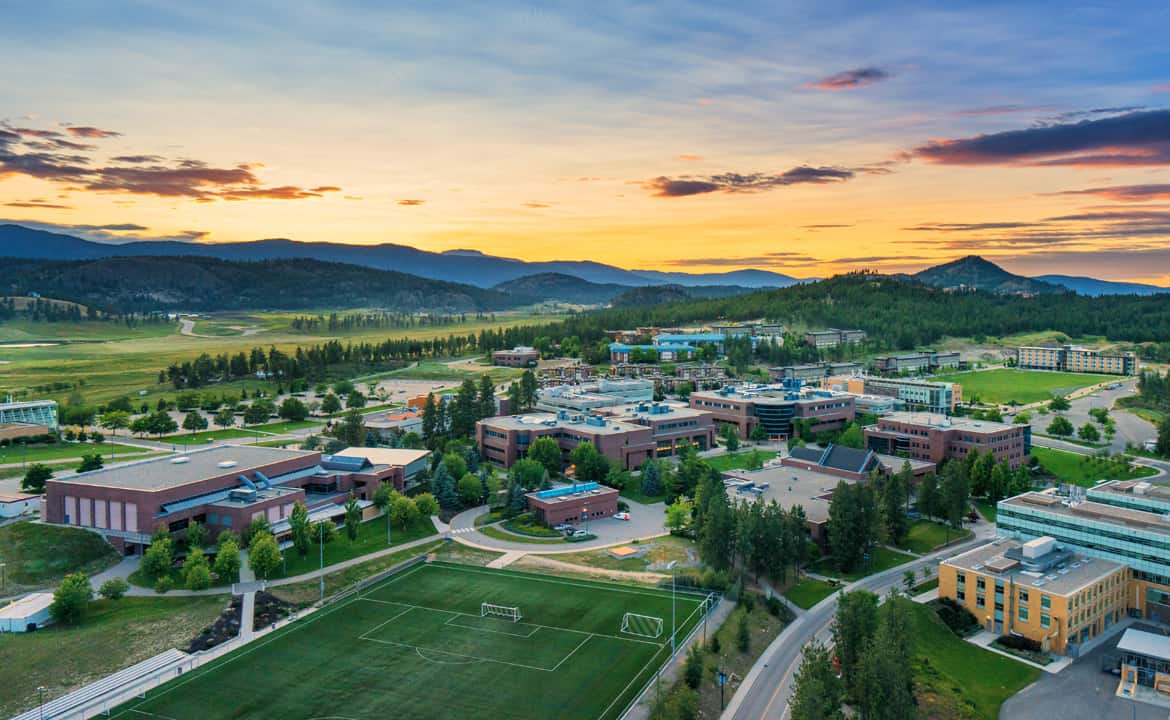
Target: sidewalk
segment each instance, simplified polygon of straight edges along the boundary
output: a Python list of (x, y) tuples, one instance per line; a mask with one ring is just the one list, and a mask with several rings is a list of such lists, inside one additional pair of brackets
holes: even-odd
[(1051, 663), (1044, 665), (1030, 661), (1020, 656), (990, 646), (999, 636), (986, 630), (982, 630), (976, 635), (966, 638), (967, 642), (976, 645), (996, 654), (1009, 658), (1051, 674), (1057, 674), (1073, 663), (1074, 658), (1063, 656), (1057, 658)]

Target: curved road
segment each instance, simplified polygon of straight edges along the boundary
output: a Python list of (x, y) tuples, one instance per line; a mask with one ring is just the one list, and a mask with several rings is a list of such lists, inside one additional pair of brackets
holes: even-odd
[(474, 520), (489, 511), (486, 505), (465, 511), (451, 518), (449, 535), (458, 542), (475, 548), (504, 552), (522, 552), (528, 554), (548, 554), (569, 553), (602, 548), (631, 542), (635, 540), (645, 540), (669, 534), (664, 525), (664, 507), (662, 503), (647, 505), (625, 500), (629, 504), (631, 520), (623, 521), (612, 518), (589, 521), (589, 531), (597, 535), (597, 539), (576, 543), (529, 543), (521, 541), (512, 542), (489, 537), (477, 531)]
[[(815, 639), (827, 644), (831, 637), (831, 625), (837, 606), (838, 591), (797, 617), (771, 644), (752, 668), (722, 715), (726, 720), (785, 720), (789, 717), (788, 702), (795, 673), (798, 669), (803, 647)], [(909, 568), (919, 573), (923, 567), (936, 565), (939, 560), (990, 542), (994, 537), (994, 524), (981, 520), (975, 529), (976, 536), (972, 539), (880, 573), (862, 579), (847, 586), (842, 590), (867, 590), (882, 595), (891, 588), (901, 587), (903, 574)]]

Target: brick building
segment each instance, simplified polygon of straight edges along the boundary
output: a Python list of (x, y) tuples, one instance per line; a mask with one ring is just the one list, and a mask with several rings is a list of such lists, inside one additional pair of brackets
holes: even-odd
[(693, 392), (688, 399), (692, 408), (711, 412), (718, 423), (734, 425), (742, 438), (748, 438), (757, 425), (762, 426), (770, 438), (789, 438), (793, 431), (793, 419), (810, 423), (809, 428), (813, 433), (840, 428), (855, 418), (855, 407), (853, 398), (847, 395), (815, 390), (794, 391), (772, 386), (742, 386), (737, 388), (727, 387), (718, 390)]
[(520, 368), (534, 367), (539, 360), (540, 356), (539, 352), (533, 347), (522, 346), (518, 346), (508, 350), (502, 350), (492, 351), (493, 365)]
[(552, 526), (567, 523), (575, 524), (612, 516), (618, 511), (619, 490), (595, 483), (568, 486), (527, 493), (528, 506), (538, 520)]
[(896, 412), (880, 418), (876, 424), (864, 428), (865, 446), (875, 452), (937, 463), (947, 459), (964, 459), (972, 449), (982, 454), (992, 452), (996, 462), (1006, 461), (1014, 468), (1026, 460), (1031, 451), (1031, 426), (985, 421), (923, 413)]

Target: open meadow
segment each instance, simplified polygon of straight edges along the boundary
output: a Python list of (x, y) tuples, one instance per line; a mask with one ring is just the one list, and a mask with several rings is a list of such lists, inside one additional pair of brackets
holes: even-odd
[(1000, 368), (990, 370), (956, 373), (932, 376), (931, 380), (961, 384), (964, 402), (978, 402), (998, 404), (1025, 404), (1047, 400), (1056, 395), (1066, 395), (1081, 388), (1108, 381), (1110, 376), (1086, 374)]

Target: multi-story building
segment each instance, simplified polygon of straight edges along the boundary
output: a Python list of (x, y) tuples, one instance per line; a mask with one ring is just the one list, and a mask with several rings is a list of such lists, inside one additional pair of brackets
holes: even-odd
[(718, 390), (692, 392), (689, 401), (692, 408), (711, 412), (719, 423), (734, 425), (742, 438), (748, 438), (758, 424), (772, 438), (786, 438), (792, 436), (794, 419), (806, 422), (812, 432), (837, 429), (852, 421), (856, 415), (853, 397), (826, 391), (802, 391), (772, 386), (725, 387)]
[(874, 369), (883, 374), (918, 373), (931, 372), (943, 369), (951, 369), (958, 368), (961, 363), (959, 352), (946, 352), (924, 351), (922, 352), (882, 357), (874, 359)]
[(843, 330), (831, 328), (823, 331), (812, 331), (805, 333), (804, 338), (806, 343), (819, 349), (863, 342), (867, 337), (865, 332), (861, 330)]
[(476, 423), (476, 439), (483, 459), (508, 467), (525, 456), (532, 443), (543, 436), (556, 439), (565, 456), (583, 442), (590, 442), (612, 462), (624, 469), (633, 469), (649, 458), (672, 455), (685, 443), (704, 451), (715, 444), (715, 424), (711, 413), (682, 406), (659, 403), (638, 403), (626, 406), (610, 406), (593, 413), (576, 413), (565, 410), (488, 418)]
[(672, 391), (679, 382), (692, 382), (697, 387), (721, 385), (727, 378), (727, 371), (722, 366), (704, 363), (686, 363), (675, 366), (673, 375), (663, 374), (662, 365), (644, 363), (640, 364), (613, 364), (610, 369), (611, 378), (633, 378), (642, 379), (661, 384), (664, 389)]
[(788, 380), (798, 380), (804, 383), (819, 384), (833, 376), (846, 376), (861, 372), (863, 368), (863, 364), (851, 362), (832, 363), (828, 362), (768, 368), (771, 382), (778, 383)]
[(414, 408), (405, 409), (388, 412), (382, 412), (365, 416), (364, 424), (368, 431), (376, 432), (383, 440), (389, 439), (392, 435), (398, 435), (413, 432), (421, 434), (423, 410)]
[(54, 432), (58, 429), (58, 404), (51, 400), (14, 402), (9, 397), (6, 402), (0, 402), (0, 433), (0, 437), (15, 438)]
[[(961, 386), (951, 383), (902, 378), (867, 376), (860, 376), (843, 379), (844, 389), (849, 392), (859, 394), (879, 395), (896, 398), (908, 409), (925, 411), (930, 413), (949, 414), (953, 412), (955, 406), (961, 402), (962, 396)], [(831, 381), (836, 389), (840, 383)]]
[(646, 379), (612, 379), (602, 378), (596, 382), (578, 386), (564, 385), (545, 388), (539, 391), (537, 405), (537, 409), (550, 412), (564, 410), (574, 413), (585, 413), (601, 409), (652, 401), (654, 392), (654, 382)]
[(981, 454), (992, 453), (996, 462), (1007, 461), (1013, 468), (1026, 461), (1031, 451), (1031, 428), (1027, 425), (1010, 424), (923, 413), (895, 412), (879, 418), (877, 423), (863, 429), (866, 447), (880, 453), (939, 463), (946, 459), (964, 459), (973, 449)]
[(1138, 359), (1133, 352), (1113, 352), (1093, 349), (1072, 345), (1061, 346), (1022, 346), (1017, 349), (1017, 365), (1021, 368), (1084, 373), (1094, 373), (1135, 376), (1139, 369)]
[(143, 460), (47, 481), (44, 504), (45, 522), (91, 528), (128, 553), (136, 552), (150, 543), (153, 530), (163, 524), (172, 532), (182, 532), (192, 519), (207, 525), (213, 537), (223, 530), (241, 531), (254, 519), (263, 517), (274, 523), (286, 519), (297, 501), (305, 503), (312, 511), (331, 516), (345, 515), (341, 505), (353, 494), (367, 508), (377, 487), (387, 481), (399, 489), (426, 467), (429, 451), (376, 448), (349, 448), (329, 457), (313, 452), (260, 447), (227, 445), (192, 451), (184, 455)]
[(518, 346), (508, 350), (497, 350), (492, 353), (493, 365), (520, 368), (534, 367), (540, 359), (540, 353), (535, 348), (526, 346)]
[(546, 368), (542, 368), (537, 371), (537, 379), (540, 387), (548, 387), (560, 385), (586, 383), (594, 378), (594, 370), (592, 366), (581, 362), (576, 362), (568, 365), (559, 365)]
[(526, 495), (529, 509), (533, 512), (537, 520), (551, 526), (563, 523), (576, 523), (599, 519), (614, 515), (618, 510), (619, 490), (594, 483), (584, 483), (531, 492)]
[(647, 345), (633, 345), (617, 342), (609, 344), (610, 358), (612, 363), (637, 363), (647, 361), (655, 361), (668, 362), (683, 361), (691, 359), (697, 351), (697, 347), (689, 344), (666, 343)]
[(1044, 651), (1076, 655), (1083, 644), (1108, 631), (1128, 614), (1133, 575), (1126, 564), (1093, 556), (1076, 547), (1041, 533), (1026, 541), (1005, 538), (953, 557), (939, 564), (939, 597), (952, 599), (970, 611), (985, 629), (998, 635), (1022, 636), (1038, 642)]

